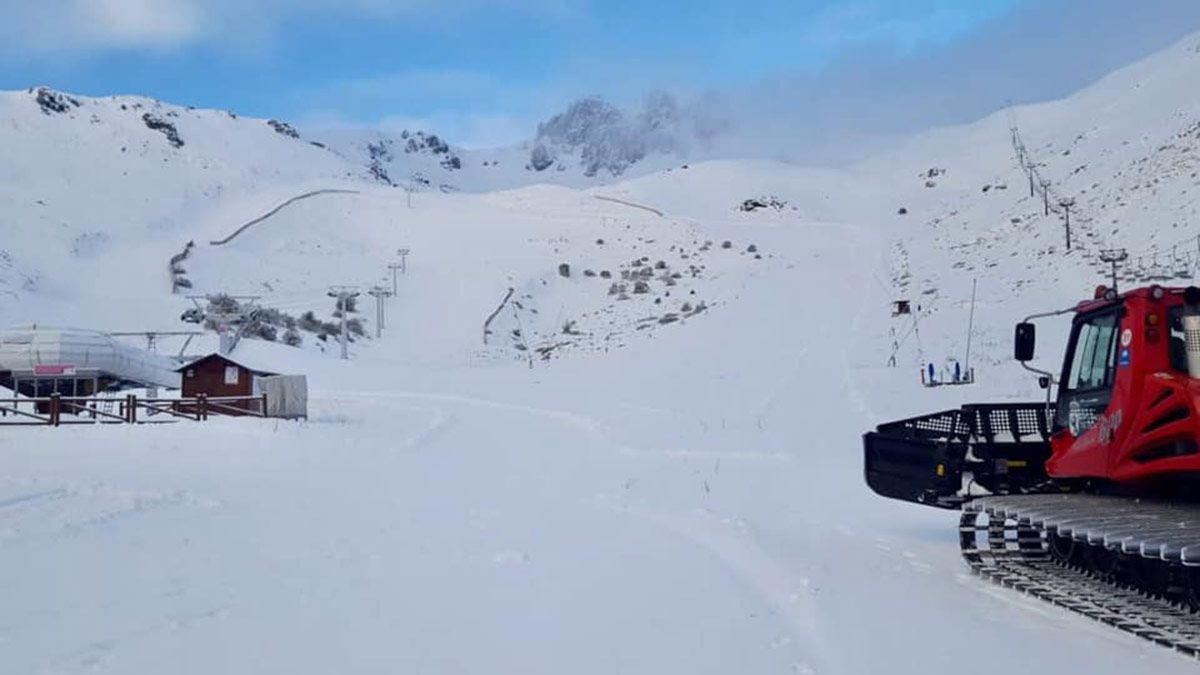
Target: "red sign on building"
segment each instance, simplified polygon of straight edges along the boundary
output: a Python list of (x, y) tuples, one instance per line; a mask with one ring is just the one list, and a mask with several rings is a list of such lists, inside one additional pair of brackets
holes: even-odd
[(73, 365), (55, 364), (53, 365), (34, 365), (34, 374), (37, 376), (74, 376), (77, 368)]

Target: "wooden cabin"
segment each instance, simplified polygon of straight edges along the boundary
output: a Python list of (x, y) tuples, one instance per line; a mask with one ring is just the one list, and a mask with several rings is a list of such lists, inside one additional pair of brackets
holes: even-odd
[(182, 381), (182, 398), (193, 399), (203, 395), (210, 399), (230, 397), (243, 397), (249, 400), (208, 406), (211, 413), (237, 415), (237, 410), (283, 419), (307, 419), (307, 378), (302, 375), (282, 375), (247, 365), (226, 355), (210, 354), (178, 368)]
[(211, 354), (186, 364), (177, 370), (182, 376), (182, 397), (187, 398), (195, 398), (202, 394), (211, 397), (248, 397), (257, 395), (255, 384), (255, 378), (274, 376), (278, 374), (253, 368), (238, 362), (225, 355)]
[[(182, 397), (186, 399), (196, 398), (203, 395), (210, 399), (233, 397), (251, 398), (260, 396), (256, 381), (261, 378), (275, 376), (270, 372), (254, 368), (234, 360), (228, 356), (214, 353), (189, 362), (178, 369), (182, 380)], [(262, 404), (247, 400), (220, 404), (212, 409), (214, 413), (237, 416), (239, 410), (245, 410), (244, 414), (265, 412)]]

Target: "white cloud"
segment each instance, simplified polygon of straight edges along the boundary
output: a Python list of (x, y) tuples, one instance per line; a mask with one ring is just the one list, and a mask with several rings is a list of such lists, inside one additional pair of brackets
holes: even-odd
[(75, 0), (75, 13), (80, 17), (79, 28), (92, 31), (98, 38), (118, 44), (168, 45), (194, 38), (200, 33), (201, 15), (197, 7), (186, 0)]
[(269, 41), (285, 19), (330, 15), (364, 15), (391, 19), (419, 9), (423, 12), (460, 13), (491, 7), (541, 15), (560, 16), (573, 11), (579, 0), (0, 0), (0, 52), (12, 56), (32, 57), (67, 54), (84, 54), (114, 50), (167, 50), (207, 43), (243, 50), (246, 42)]
[(195, 0), (40, 0), (33, 2), (18, 0), (0, 0), (0, 44), (3, 51), (38, 55), (113, 49), (168, 49), (198, 39), (204, 32), (205, 14)]

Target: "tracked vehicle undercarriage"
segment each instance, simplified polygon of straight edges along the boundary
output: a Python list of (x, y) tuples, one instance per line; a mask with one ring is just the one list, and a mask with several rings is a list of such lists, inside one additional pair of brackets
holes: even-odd
[[(886, 424), (864, 437), (866, 481), (881, 496), (962, 512), (959, 539), (965, 561), (981, 577), (1200, 659), (1200, 288), (1172, 289), (1153, 287), (1120, 295), (1102, 287), (1093, 302), (1030, 319), (1075, 314), (1061, 376), (1034, 369), (1045, 388), (1059, 387), (1055, 403), (976, 405)], [(1028, 320), (1017, 327), (1016, 359), (1025, 365), (1033, 359), (1036, 330)]]

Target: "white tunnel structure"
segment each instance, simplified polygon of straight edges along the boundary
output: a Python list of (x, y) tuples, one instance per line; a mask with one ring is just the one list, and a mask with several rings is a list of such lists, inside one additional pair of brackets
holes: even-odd
[(89, 330), (32, 326), (0, 330), (0, 385), (22, 395), (39, 397), (57, 393), (67, 396), (92, 396), (104, 391), (142, 387), (180, 388), (181, 379), (177, 362), (170, 358), (123, 343), (108, 334)]

